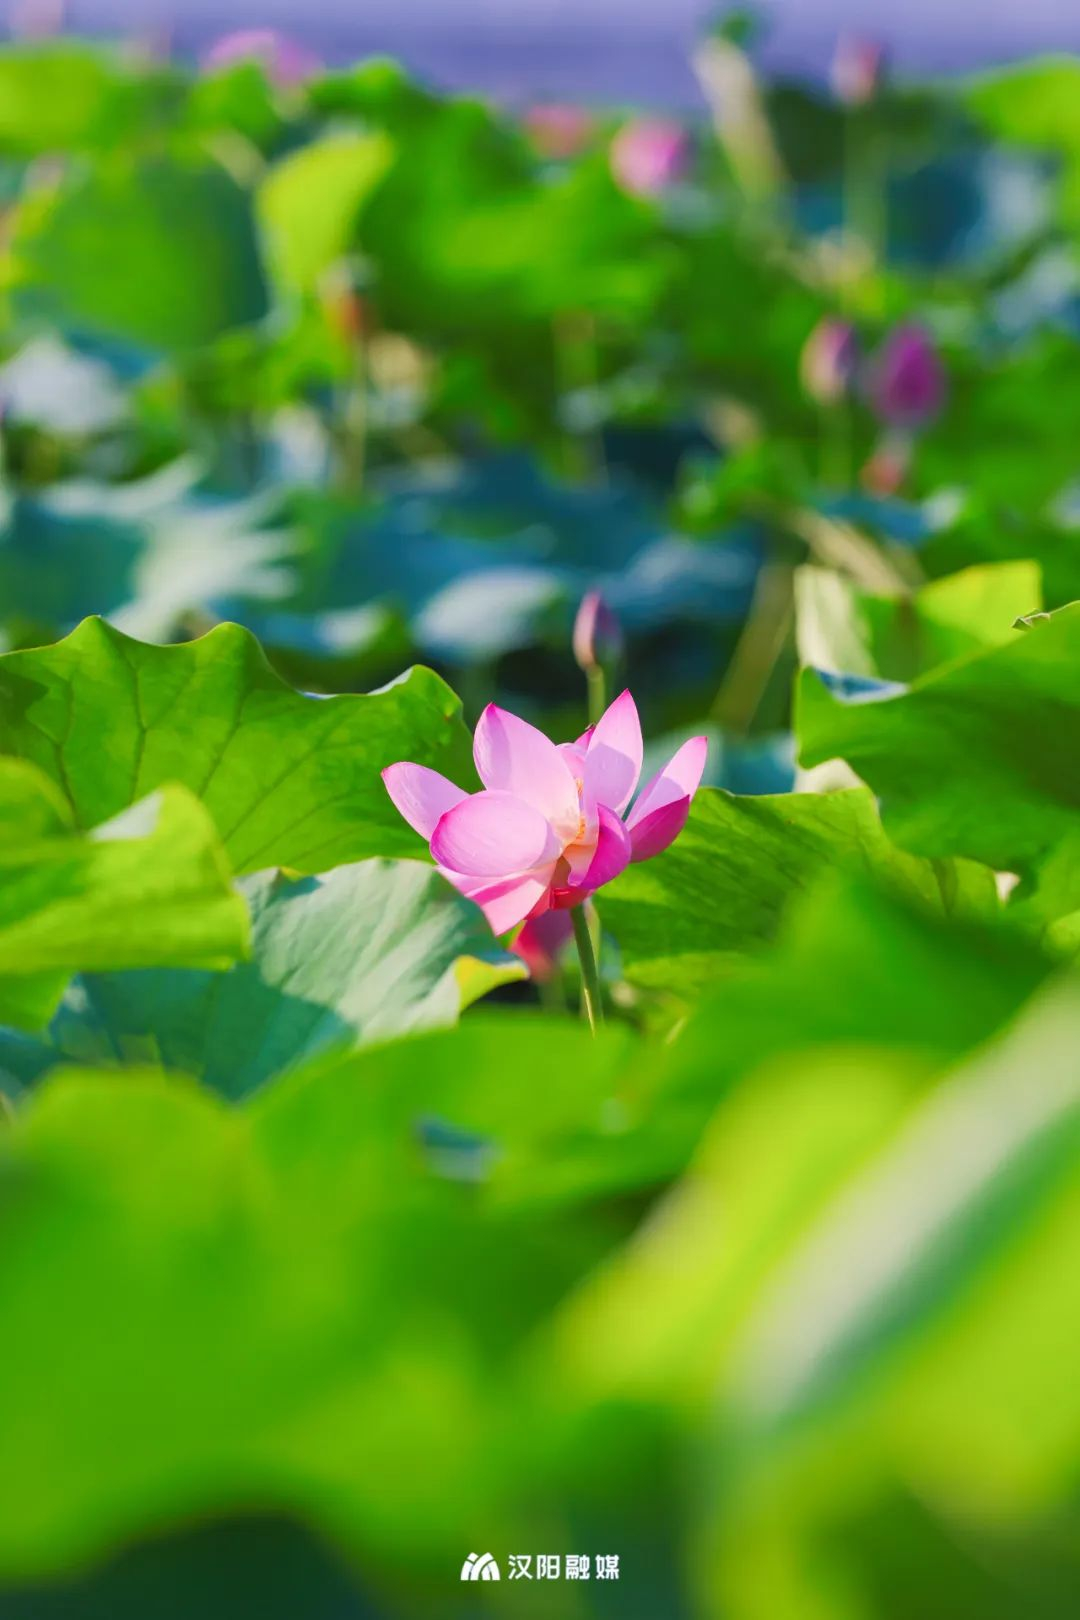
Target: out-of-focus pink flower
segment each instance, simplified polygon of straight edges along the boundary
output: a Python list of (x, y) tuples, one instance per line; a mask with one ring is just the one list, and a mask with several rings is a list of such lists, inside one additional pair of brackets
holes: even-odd
[(913, 322), (894, 327), (871, 365), (867, 381), (868, 395), (872, 407), (880, 419), (888, 425), (909, 430), (923, 426), (940, 412), (944, 402), (946, 387), (945, 373), (939, 354), (925, 329)]
[(622, 188), (633, 195), (651, 197), (660, 194), (683, 176), (689, 164), (690, 142), (686, 129), (678, 122), (664, 118), (640, 118), (626, 124), (618, 132), (611, 143), (610, 160), (613, 175)]
[(565, 910), (549, 910), (526, 921), (509, 949), (523, 960), (533, 980), (544, 982), (553, 978), (558, 969), (560, 956), (572, 937), (573, 930), (569, 912)]
[(583, 672), (603, 667), (620, 657), (623, 649), (622, 629), (618, 619), (599, 591), (586, 592), (580, 604), (573, 627), (572, 644), (575, 660)]
[(64, 29), (66, 5), (64, 0), (15, 0), (9, 8), (7, 17), (8, 31), (14, 39), (44, 39), (60, 35)]
[(572, 105), (552, 103), (534, 106), (524, 115), (523, 126), (534, 147), (544, 157), (551, 159), (564, 159), (574, 156), (586, 145), (595, 127), (594, 118), (583, 109)]
[(826, 315), (817, 323), (806, 340), (800, 357), (800, 376), (804, 390), (811, 399), (822, 405), (836, 404), (848, 392), (854, 377), (859, 357), (858, 337), (853, 323)]
[(401, 815), (428, 843), (441, 872), (458, 890), (481, 905), (494, 932), (501, 935), (526, 918), (574, 907), (621, 873), (630, 862), (648, 859), (666, 849), (682, 830), (706, 763), (707, 738), (691, 738), (641, 791), (626, 815), (639, 781), (643, 755), (640, 721), (630, 692), (624, 690), (592, 728), (574, 742), (556, 745), (531, 724), (491, 704), (482, 712), (474, 737), (474, 757), (484, 791), (469, 795), (435, 771), (412, 763), (394, 763), (381, 773), (391, 798)]
[(872, 495), (883, 498), (895, 496), (903, 485), (910, 467), (912, 447), (910, 438), (900, 434), (891, 434), (884, 437), (861, 469), (860, 480), (864, 488)]
[(322, 64), (318, 56), (293, 38), (269, 28), (255, 28), (235, 31), (218, 39), (202, 57), (203, 72), (216, 72), (246, 62), (255, 62), (262, 66), (271, 82), (283, 89), (297, 88), (320, 73)]
[(862, 106), (873, 100), (880, 88), (884, 76), (885, 64), (885, 49), (879, 42), (863, 37), (843, 35), (838, 42), (831, 68), (832, 88), (838, 100), (849, 106)]

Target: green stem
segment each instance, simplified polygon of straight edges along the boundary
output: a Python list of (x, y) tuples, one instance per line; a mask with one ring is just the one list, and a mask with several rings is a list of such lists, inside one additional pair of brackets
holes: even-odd
[(588, 720), (590, 725), (596, 725), (604, 713), (607, 705), (607, 679), (604, 667), (600, 665), (594, 665), (586, 671), (588, 698)]
[(824, 487), (843, 493), (851, 488), (851, 458), (850, 421), (846, 402), (839, 401), (822, 407), (819, 416), (820, 480)]
[(357, 343), (352, 378), (345, 390), (341, 411), (340, 429), (341, 485), (349, 495), (359, 496), (363, 490), (366, 474), (368, 425), (366, 355), (361, 343)]
[(793, 622), (794, 605), (793, 600), (794, 570), (789, 563), (771, 560), (764, 564), (759, 574), (749, 614), (710, 712), (727, 733), (737, 736), (747, 736), (787, 643)]
[(594, 1036), (604, 1020), (602, 999), (598, 965), (584, 905), (572, 907), (570, 913), (575, 940), (580, 962), (584, 1009)]

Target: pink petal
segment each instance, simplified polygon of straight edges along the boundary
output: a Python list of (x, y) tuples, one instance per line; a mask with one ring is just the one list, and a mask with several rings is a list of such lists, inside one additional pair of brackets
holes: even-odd
[(409, 825), (426, 840), (430, 840), (440, 817), (468, 797), (466, 793), (436, 771), (416, 764), (401, 762), (388, 767), (380, 773), (390, 797), (396, 808)]
[(586, 754), (584, 749), (579, 744), (571, 743), (557, 744), (559, 754), (563, 758), (576, 781), (582, 780), (584, 775)]
[(643, 755), (641, 727), (635, 703), (629, 691), (625, 690), (608, 708), (593, 730), (587, 749), (584, 782), (585, 792), (600, 804), (620, 813), (625, 809), (638, 783)]
[(571, 870), (571, 881), (552, 889), (551, 904), (556, 909), (569, 909), (579, 904), (598, 888), (609, 882), (623, 871), (631, 859), (631, 843), (628, 831), (621, 819), (605, 806), (599, 809), (599, 828), (595, 851), (583, 875), (575, 878)]
[(549, 980), (556, 972), (559, 957), (571, 938), (572, 926), (569, 916), (563, 911), (546, 910), (542, 913), (528, 918), (510, 949), (526, 963), (531, 977), (535, 980)]
[(537, 809), (507, 792), (488, 792), (474, 794), (445, 813), (438, 822), (431, 839), (431, 852), (439, 864), (459, 873), (479, 877), (501, 878), (525, 873), (555, 859), (562, 847), (544, 816)]
[(554, 871), (555, 866), (551, 865), (538, 872), (512, 878), (474, 891), (470, 897), (480, 905), (494, 934), (502, 935), (524, 920), (545, 897)]
[(474, 756), (478, 772), (486, 788), (512, 794), (540, 812), (565, 836), (570, 835), (578, 823), (578, 792), (572, 771), (554, 743), (534, 726), (490, 703), (482, 713), (474, 735)]
[(593, 859), (584, 877), (584, 887), (590, 891), (594, 891), (617, 877), (626, 867), (632, 858), (630, 834), (619, 816), (605, 806), (600, 806), (599, 811), (599, 834)]
[(681, 799), (692, 799), (699, 785), (707, 759), (708, 739), (700, 736), (691, 739), (682, 745), (665, 767), (649, 781), (639, 796), (627, 820), (628, 825), (632, 831), (647, 815)]
[(632, 849), (631, 859), (636, 862), (652, 858), (660, 853), (671, 844), (683, 829), (686, 823), (692, 798), (688, 796), (669, 803), (649, 812), (631, 827), (629, 833)]

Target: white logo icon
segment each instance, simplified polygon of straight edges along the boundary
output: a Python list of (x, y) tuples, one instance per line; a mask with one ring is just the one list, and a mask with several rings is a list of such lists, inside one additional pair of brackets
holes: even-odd
[(490, 1553), (480, 1554), (470, 1553), (463, 1563), (460, 1577), (462, 1581), (498, 1581), (501, 1577), (498, 1563)]

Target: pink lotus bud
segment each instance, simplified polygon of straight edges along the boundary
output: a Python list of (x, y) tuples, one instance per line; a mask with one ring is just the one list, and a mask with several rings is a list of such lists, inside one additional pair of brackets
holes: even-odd
[(817, 323), (806, 340), (800, 357), (800, 375), (803, 388), (811, 399), (822, 405), (837, 404), (849, 390), (858, 364), (859, 348), (857, 332), (850, 322), (826, 315)]
[(871, 406), (880, 419), (889, 425), (910, 430), (924, 425), (939, 413), (944, 403), (946, 384), (944, 367), (929, 335), (921, 326), (909, 323), (898, 326), (889, 334), (871, 367), (868, 379), (868, 395)]
[(533, 107), (524, 115), (523, 126), (535, 149), (543, 157), (553, 160), (571, 158), (586, 145), (595, 127), (593, 117), (581, 108), (563, 104), (547, 104)]
[(235, 31), (218, 39), (203, 56), (201, 65), (204, 72), (213, 73), (252, 61), (262, 66), (269, 80), (281, 89), (297, 89), (322, 71), (322, 63), (317, 56), (297, 41), (271, 28), (256, 28)]
[(851, 35), (845, 35), (840, 38), (834, 56), (831, 71), (831, 80), (834, 93), (840, 102), (852, 107), (866, 105), (877, 95), (883, 81), (885, 65), (885, 51), (879, 42)]
[(621, 187), (632, 195), (647, 197), (657, 196), (683, 176), (689, 166), (690, 142), (685, 128), (677, 122), (662, 118), (641, 118), (624, 125), (615, 136), (610, 149), (610, 162), (613, 175)]
[(549, 910), (527, 920), (509, 949), (526, 963), (531, 980), (541, 982), (549, 981), (556, 974), (562, 953), (572, 937), (573, 928), (568, 911), (562, 910)]
[(583, 672), (606, 666), (620, 657), (623, 649), (623, 638), (619, 620), (598, 591), (587, 592), (581, 601), (574, 623), (572, 642), (574, 657)]

